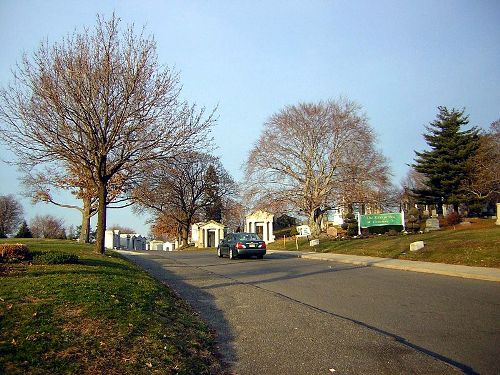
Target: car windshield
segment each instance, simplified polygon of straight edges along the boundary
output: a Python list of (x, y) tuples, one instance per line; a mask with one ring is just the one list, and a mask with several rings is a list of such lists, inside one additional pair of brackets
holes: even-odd
[(251, 241), (256, 240), (256, 241), (260, 240), (259, 236), (257, 234), (253, 233), (237, 233), (239, 234), (235, 234), (235, 240), (240, 241)]

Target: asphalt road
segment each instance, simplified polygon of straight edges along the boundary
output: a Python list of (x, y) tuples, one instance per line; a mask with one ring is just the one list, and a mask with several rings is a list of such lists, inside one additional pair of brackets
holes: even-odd
[(219, 259), (214, 252), (153, 252), (122, 252), (156, 277), (170, 286), (192, 305), (217, 333), (220, 350), (232, 371), (238, 374), (446, 374), (462, 373), (500, 374), (500, 283), (341, 264), (269, 255), (264, 260), (248, 259), (237, 260)]

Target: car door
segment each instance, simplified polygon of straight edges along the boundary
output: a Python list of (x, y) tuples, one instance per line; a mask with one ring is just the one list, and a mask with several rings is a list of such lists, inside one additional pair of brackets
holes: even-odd
[(231, 243), (232, 238), (232, 234), (228, 234), (222, 241), (220, 244), (221, 252), (224, 255), (228, 255), (229, 253), (230, 241)]

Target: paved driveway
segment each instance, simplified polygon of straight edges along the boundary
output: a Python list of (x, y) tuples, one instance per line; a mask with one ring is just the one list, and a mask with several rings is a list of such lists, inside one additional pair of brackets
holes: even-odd
[(121, 252), (172, 287), (195, 308), (218, 333), (220, 350), (235, 373), (246, 374), (436, 374), (470, 373), (500, 374), (499, 309), (500, 285), (496, 283), (324, 262), (280, 257), (274, 254), (263, 260), (233, 260), (217, 258), (214, 252)]

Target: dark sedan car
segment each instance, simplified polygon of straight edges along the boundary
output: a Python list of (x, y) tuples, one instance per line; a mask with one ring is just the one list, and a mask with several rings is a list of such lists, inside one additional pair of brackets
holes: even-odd
[(231, 260), (237, 257), (250, 256), (256, 256), (261, 260), (266, 253), (266, 243), (260, 239), (258, 235), (254, 233), (233, 233), (227, 235), (220, 243), (217, 249), (217, 253), (219, 257), (222, 257), (227, 254)]

